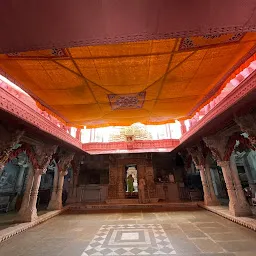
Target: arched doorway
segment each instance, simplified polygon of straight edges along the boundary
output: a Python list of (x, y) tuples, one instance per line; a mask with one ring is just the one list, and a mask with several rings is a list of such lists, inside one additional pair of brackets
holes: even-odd
[[(125, 165), (125, 176), (126, 180), (125, 185), (126, 198), (138, 198), (138, 174), (137, 165), (135, 164), (127, 164), (129, 165)], [(130, 175), (132, 176), (133, 180), (133, 191), (132, 193), (133, 194), (129, 193), (128, 184), (127, 180)]]

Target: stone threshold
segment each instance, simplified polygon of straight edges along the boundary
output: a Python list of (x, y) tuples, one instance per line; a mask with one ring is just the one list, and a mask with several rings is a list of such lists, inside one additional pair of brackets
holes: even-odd
[(170, 203), (167, 202), (163, 203), (147, 203), (143, 204), (137, 203), (117, 204), (92, 204), (80, 203), (72, 204), (68, 207), (70, 211), (75, 210), (75, 211), (92, 210), (106, 210), (117, 209), (121, 210), (126, 209), (135, 209), (139, 210), (148, 209), (168, 209), (168, 208), (172, 209), (176, 209), (180, 208), (182, 209), (197, 208), (198, 206), (196, 202), (176, 202)]
[(244, 217), (238, 217), (234, 216), (229, 213), (228, 207), (222, 206), (207, 206), (202, 203), (198, 203), (198, 206), (212, 212), (229, 220), (243, 226), (253, 230), (256, 231), (256, 218)]
[(58, 215), (67, 210), (68, 210), (69, 206), (65, 206), (60, 210), (50, 211), (46, 213), (39, 216), (38, 217), (37, 219), (31, 222), (27, 222), (18, 224), (14, 226), (10, 227), (0, 230), (0, 243), (22, 232), (39, 224), (48, 220), (49, 219), (54, 217)]

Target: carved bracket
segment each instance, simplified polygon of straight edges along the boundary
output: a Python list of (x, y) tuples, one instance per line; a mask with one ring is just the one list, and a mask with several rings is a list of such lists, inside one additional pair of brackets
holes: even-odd
[(199, 167), (200, 166), (204, 166), (205, 164), (205, 158), (203, 154), (203, 152), (200, 146), (195, 146), (191, 148), (187, 148), (188, 153), (192, 156), (192, 159), (195, 165)]
[(58, 166), (59, 172), (64, 174), (65, 175), (67, 174), (67, 170), (70, 165), (71, 165), (71, 161), (73, 160), (75, 153), (67, 152), (61, 152), (60, 157), (58, 164)]

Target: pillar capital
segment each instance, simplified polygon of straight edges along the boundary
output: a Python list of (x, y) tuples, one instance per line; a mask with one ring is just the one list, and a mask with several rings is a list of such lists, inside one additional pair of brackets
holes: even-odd
[(190, 154), (195, 165), (195, 166), (200, 167), (200, 166), (204, 167), (205, 163), (205, 159), (200, 147), (198, 146), (194, 146), (196, 147), (187, 148), (188, 153)]
[(213, 135), (215, 136), (204, 137), (203, 139), (206, 145), (210, 150), (214, 159), (217, 161), (223, 161), (225, 156), (226, 149), (228, 142), (229, 137), (224, 135)]
[(60, 174), (64, 175), (63, 176), (67, 175), (64, 173), (66, 173), (68, 168), (71, 164), (72, 159), (73, 160), (75, 153), (71, 152), (65, 152), (63, 151), (60, 155), (60, 159), (58, 165), (59, 170)]
[(32, 161), (33, 166), (35, 171), (40, 173), (43, 174), (47, 171), (47, 168), (50, 163), (50, 162), (52, 159), (53, 154), (56, 153), (57, 147), (56, 145), (47, 145), (44, 144), (40, 145), (36, 145), (35, 150), (35, 157), (36, 161)]
[(197, 165), (195, 166), (196, 168), (197, 169), (201, 171), (204, 171), (205, 167), (202, 165)]
[(221, 167), (225, 168), (229, 167), (230, 163), (229, 161), (217, 161), (217, 165)]

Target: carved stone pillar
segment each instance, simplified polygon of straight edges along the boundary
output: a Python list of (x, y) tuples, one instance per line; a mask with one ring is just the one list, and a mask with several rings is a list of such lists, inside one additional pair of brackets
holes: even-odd
[(36, 171), (35, 169), (33, 185), (30, 196), (29, 204), (25, 212), (23, 221), (28, 221), (26, 222), (34, 221), (37, 217), (37, 210), (36, 206), (37, 202), (38, 192), (41, 180), (41, 177), (43, 173), (43, 170), (41, 169), (37, 169)]
[(236, 191), (236, 194), (240, 204), (240, 211), (242, 215), (243, 216), (249, 215), (248, 216), (252, 215), (252, 212), (250, 207), (246, 199), (244, 192), (242, 188), (240, 179), (238, 174), (237, 165), (236, 167), (235, 156), (233, 152), (230, 158), (230, 164), (232, 175), (233, 180)]
[(108, 199), (116, 199), (117, 197), (117, 183), (118, 185), (117, 178), (117, 169), (116, 162), (112, 163), (110, 163), (109, 168), (109, 178), (108, 195)]
[(68, 174), (67, 173), (66, 171), (64, 172), (59, 172), (59, 176), (58, 185), (56, 196), (55, 208), (52, 210), (58, 210), (62, 209), (63, 205), (62, 204), (62, 196), (64, 180), (64, 176)]
[(77, 194), (78, 180), (81, 166), (82, 156), (80, 155), (75, 155), (73, 160), (71, 163), (73, 172), (72, 174), (72, 178), (70, 183), (71, 185), (69, 188), (69, 196), (67, 202), (70, 203), (78, 202)]
[(64, 180), (64, 176), (67, 175), (68, 171), (69, 166), (70, 167), (72, 159), (74, 158), (74, 153), (67, 152), (64, 152), (60, 153), (60, 159), (58, 165), (58, 182), (56, 196), (52, 202), (51, 203), (51, 210), (60, 210), (62, 207), (62, 196)]
[(237, 199), (235, 188), (233, 183), (232, 174), (229, 161), (218, 161), (218, 164), (222, 169), (223, 174), (226, 185), (227, 190), (229, 198), (229, 210), (232, 215), (237, 216), (243, 216), (241, 215), (240, 214), (240, 210), (238, 198)]
[(202, 165), (197, 166), (195, 167), (200, 171), (200, 175), (202, 183), (204, 194), (204, 201), (205, 205), (212, 205), (212, 201), (210, 192), (206, 176), (205, 171), (205, 167)]
[(31, 164), (29, 164), (29, 168), (27, 182), (24, 194), (22, 200), (21, 208), (20, 209), (18, 213), (18, 221), (20, 216), (23, 216), (28, 206), (30, 199), (30, 195), (34, 179), (34, 175), (33, 168)]
[(206, 162), (207, 155), (203, 155), (203, 151), (200, 145), (198, 145), (192, 148), (188, 148), (187, 150), (192, 157), (193, 161), (196, 166), (196, 168), (200, 171), (200, 175), (202, 183), (204, 194), (204, 201), (205, 205), (217, 205), (219, 204), (213, 189), (212, 180), (209, 174), (210, 174), (209, 166)]
[[(38, 192), (40, 184), (42, 174), (44, 174), (47, 170), (47, 168), (51, 160), (53, 154), (56, 152), (57, 146), (41, 145), (36, 145), (35, 149), (34, 150), (34, 158), (32, 159), (34, 174), (33, 180), (31, 183), (32, 187), (31, 192), (29, 197), (27, 197), (29, 200), (28, 204), (26, 209), (20, 213), (19, 214), (18, 221), (24, 222), (28, 222), (33, 221), (37, 218), (37, 208), (36, 208)], [(29, 182), (27, 183), (30, 183), (30, 179)], [(28, 189), (29, 191), (29, 186)]]
[(211, 197), (211, 205), (220, 205), (220, 204), (215, 194), (214, 188), (213, 186), (213, 182), (210, 169), (210, 166), (207, 162), (205, 165), (205, 172), (208, 183), (210, 195)]
[(56, 199), (58, 186), (59, 172), (57, 166), (55, 166), (54, 169), (54, 176), (52, 192), (51, 194), (51, 198), (48, 205), (47, 210), (52, 210), (56, 209)]
[(230, 156), (233, 149), (229, 147), (228, 143), (229, 139), (229, 135), (228, 137), (227, 134), (218, 134), (218, 135), (205, 138), (204, 139), (205, 142), (208, 147), (211, 151), (213, 156), (217, 161), (217, 163), (222, 169), (223, 174), (229, 198), (229, 210), (232, 215), (237, 216), (248, 216), (248, 212), (243, 209), (242, 205), (245, 204), (239, 200), (241, 200), (238, 194), (240, 194), (239, 189), (239, 185), (236, 192), (236, 184), (239, 184), (238, 183), (237, 179), (235, 182), (235, 177), (231, 169), (230, 164)]
[(118, 183), (116, 184), (117, 186), (117, 198), (119, 199), (123, 199), (125, 198), (124, 183), (124, 174), (123, 165), (118, 165), (117, 172), (118, 172), (117, 174), (118, 180), (117, 178)]

